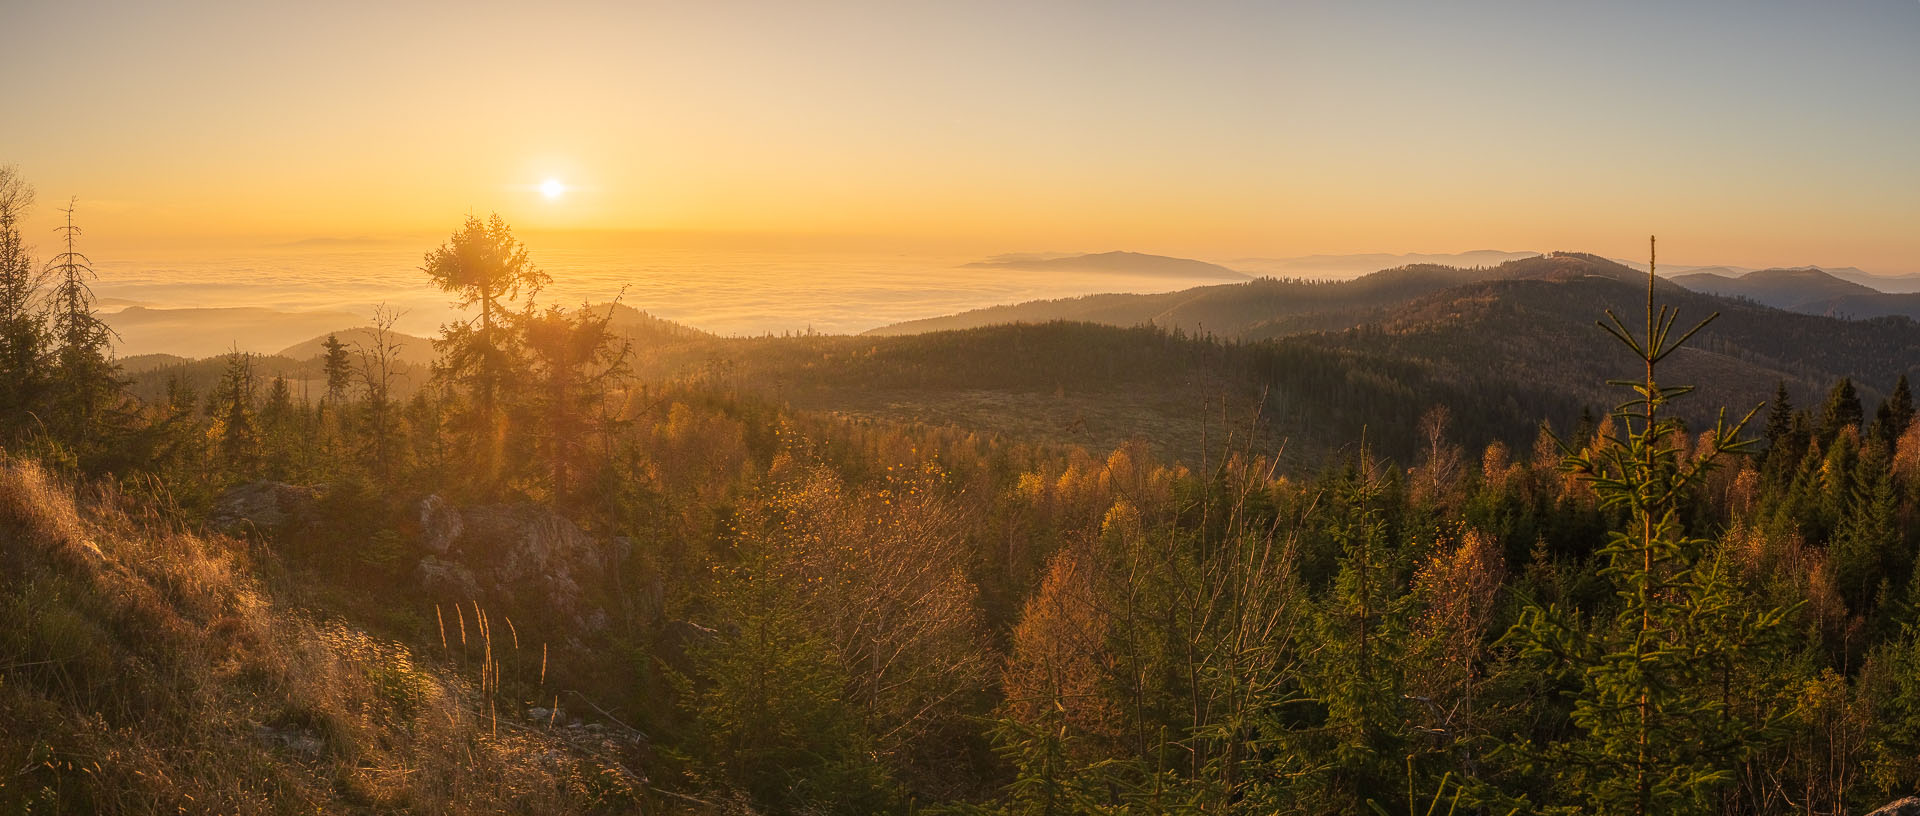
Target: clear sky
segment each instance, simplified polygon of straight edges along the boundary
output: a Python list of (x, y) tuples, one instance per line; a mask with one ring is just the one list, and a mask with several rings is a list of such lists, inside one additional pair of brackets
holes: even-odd
[[(690, 231), (1001, 251), (1128, 249), (1215, 258), (1338, 252), (1580, 249), (1635, 258), (1653, 231), (1678, 263), (1858, 265), (1879, 272), (1920, 271), (1920, 0), (1868, 2), (963, 2), (401, 3), (121, 2), (0, 0), (0, 162), (15, 163), (40, 190), (41, 214), (74, 195), (95, 239), (117, 242), (260, 242), (336, 236), (446, 234), (466, 211), (498, 211), (523, 230)], [(551, 177), (568, 189), (551, 199), (538, 186)]]

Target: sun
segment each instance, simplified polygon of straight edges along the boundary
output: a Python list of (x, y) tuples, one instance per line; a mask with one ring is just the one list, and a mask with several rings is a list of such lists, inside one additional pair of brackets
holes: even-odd
[(556, 199), (566, 192), (567, 188), (561, 181), (555, 178), (548, 178), (538, 186), (540, 191), (547, 199)]

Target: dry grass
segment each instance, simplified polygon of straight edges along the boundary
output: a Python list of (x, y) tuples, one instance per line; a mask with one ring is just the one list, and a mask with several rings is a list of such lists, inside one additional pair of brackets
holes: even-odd
[(73, 490), (30, 462), (0, 457), (0, 812), (205, 813), (353, 812), (486, 813), (624, 812), (638, 810), (641, 781), (612, 757), (583, 752), (551, 730), (502, 715), (496, 722), (477, 680), (418, 662), (406, 648), (280, 608), (256, 579), (245, 543), (194, 534), (110, 490)]

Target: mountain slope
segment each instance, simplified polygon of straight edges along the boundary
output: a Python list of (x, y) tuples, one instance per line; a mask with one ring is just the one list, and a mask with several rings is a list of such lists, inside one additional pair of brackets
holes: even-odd
[(1437, 403), (1453, 409), (1463, 439), (1480, 445), (1492, 439), (1527, 442), (1542, 416), (1565, 422), (1579, 415), (1580, 404), (1492, 371), (1487, 378), (1436, 378), (1430, 363), (1297, 342), (1234, 344), (1171, 334), (1152, 327), (1127, 328), (1061, 321), (887, 337), (756, 338), (689, 347), (682, 359), (647, 373), (693, 375), (715, 358), (725, 358), (733, 385), (785, 401), (796, 408), (892, 422), (946, 424), (1033, 441), (1077, 443), (1099, 450), (1132, 440), (1146, 441), (1169, 457), (1193, 463), (1220, 456), (1228, 435), (1239, 450), (1258, 416), (1255, 450), (1285, 449), (1289, 467), (1317, 467), (1324, 455), (1359, 438), (1364, 428), (1376, 452), (1397, 457), (1412, 456), (1420, 415)]
[[(1632, 373), (1631, 356), (1618, 350), (1593, 322), (1608, 308), (1632, 326), (1644, 325), (1646, 285), (1606, 274), (1568, 277), (1488, 281), (1441, 293), (1411, 304), (1369, 330), (1301, 338), (1307, 342), (1429, 362), (1454, 376), (1474, 375), (1492, 365), (1510, 370), (1514, 376), (1594, 404), (1608, 404), (1604, 380)], [(1853, 321), (1797, 313), (1697, 293), (1663, 280), (1658, 285), (1659, 302), (1680, 309), (1682, 322), (1691, 323), (1717, 312), (1721, 315), (1674, 360), (1672, 379), (1699, 386), (1703, 396), (1692, 401), (1696, 419), (1705, 419), (1711, 405), (1743, 409), (1770, 398), (1775, 382), (1785, 380), (1806, 405), (1841, 376), (1853, 377), (1867, 399), (1878, 399), (1899, 375), (1920, 372), (1920, 325), (1901, 318)]]
[[(1633, 373), (1631, 362), (1594, 323), (1609, 308), (1631, 324), (1644, 321), (1646, 275), (1596, 256), (1560, 252), (1479, 271), (1420, 267), (1386, 271), (1341, 285), (1263, 281), (1150, 296), (1106, 296), (1029, 304), (996, 311), (991, 316), (1069, 314), (1087, 322), (1018, 322), (920, 334), (726, 344), (687, 358), (728, 358), (741, 382), (807, 408), (906, 421), (926, 419), (1035, 437), (1082, 438), (1101, 444), (1135, 435), (1163, 442), (1174, 456), (1197, 457), (1207, 422), (1219, 433), (1218, 405), (1261, 406), (1273, 440), (1288, 438), (1296, 451), (1318, 453), (1356, 438), (1364, 427), (1381, 452), (1397, 456), (1412, 452), (1418, 416), (1436, 403), (1450, 407), (1463, 442), (1526, 441), (1541, 418), (1565, 428), (1586, 407), (1601, 412), (1618, 400), (1604, 381)], [(1742, 411), (1771, 398), (1776, 382), (1786, 381), (1800, 405), (1814, 404), (1838, 377), (1853, 377), (1867, 401), (1877, 400), (1901, 373), (1920, 374), (1920, 325), (1901, 318), (1847, 321), (1706, 295), (1661, 279), (1658, 297), (1692, 319), (1722, 315), (1673, 361), (1673, 381), (1700, 385), (1701, 395), (1681, 406), (1690, 422), (1708, 424), (1719, 405)], [(1232, 340), (1223, 343), (1172, 335), (1161, 327), (1186, 329), (1204, 318)]]

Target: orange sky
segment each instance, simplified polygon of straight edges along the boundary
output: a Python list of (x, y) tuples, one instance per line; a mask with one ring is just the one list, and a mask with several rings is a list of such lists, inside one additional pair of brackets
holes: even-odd
[[(1920, 4), (1506, 4), (750, 3), (312, 4), (32, 2), (7, 9), (0, 78), (10, 115), (0, 154), (39, 187), (43, 229), (54, 205), (76, 195), (92, 242), (117, 251), (271, 243), (319, 237), (445, 235), (466, 211), (497, 211), (524, 231), (617, 230), (679, 242), (691, 233), (739, 240), (980, 253), (1125, 249), (1219, 259), (1342, 252), (1578, 249), (1634, 258), (1654, 231), (1677, 263), (1858, 265), (1879, 272), (1920, 272), (1920, 162), (1911, 137), (1920, 130)], [(537, 191), (547, 177), (570, 185), (556, 200)]]

